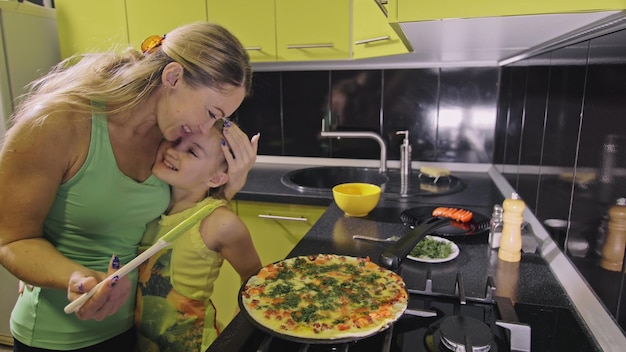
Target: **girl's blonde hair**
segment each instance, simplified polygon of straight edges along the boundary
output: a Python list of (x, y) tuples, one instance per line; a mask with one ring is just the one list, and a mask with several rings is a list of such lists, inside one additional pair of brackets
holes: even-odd
[(54, 113), (65, 112), (73, 112), (90, 116), (93, 109), (97, 108), (108, 114), (124, 113), (141, 104), (161, 83), (161, 75), (166, 65), (174, 61), (183, 65), (185, 82), (195, 87), (208, 87), (219, 89), (227, 85), (245, 87), (246, 93), (250, 91), (252, 74), (248, 54), (236, 37), (224, 28), (218, 25), (206, 22), (198, 22), (179, 27), (166, 35), (161, 45), (152, 52), (145, 55), (135, 49), (130, 48), (121, 53), (94, 53), (73, 56), (59, 63), (45, 76), (31, 83), (27, 94), (23, 97), (14, 115), (15, 119), (30, 117), (35, 123), (39, 123)]

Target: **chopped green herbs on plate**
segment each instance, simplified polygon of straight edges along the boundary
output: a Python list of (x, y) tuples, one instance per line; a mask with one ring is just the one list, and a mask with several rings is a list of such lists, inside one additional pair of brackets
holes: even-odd
[(451, 255), (452, 251), (453, 251), (452, 247), (451, 242), (447, 241), (443, 241), (434, 239), (430, 236), (426, 236), (410, 251), (410, 256), (418, 258), (422, 258), (441, 259), (446, 258)]

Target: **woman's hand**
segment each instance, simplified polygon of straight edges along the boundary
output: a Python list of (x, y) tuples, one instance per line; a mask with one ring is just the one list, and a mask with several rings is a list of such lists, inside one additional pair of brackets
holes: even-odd
[[(108, 316), (113, 314), (126, 302), (130, 295), (131, 291), (131, 284), (128, 276), (119, 279), (115, 278), (109, 279), (93, 294), (75, 314), (82, 320), (93, 319), (100, 321)], [(68, 286), (68, 300), (73, 301), (96, 286), (100, 281), (104, 280), (119, 269), (119, 264), (114, 264), (112, 259), (107, 273), (95, 272), (87, 274), (83, 271), (78, 271), (73, 273), (70, 278)]]
[(255, 164), (258, 148), (259, 134), (254, 135), (249, 141), (247, 135), (236, 125), (230, 121), (225, 121), (224, 128), (224, 136), (227, 142), (226, 145), (222, 145), (228, 166), (228, 173), (229, 179), (225, 189), (225, 194), (228, 199), (232, 199), (237, 192), (244, 186), (249, 172)]

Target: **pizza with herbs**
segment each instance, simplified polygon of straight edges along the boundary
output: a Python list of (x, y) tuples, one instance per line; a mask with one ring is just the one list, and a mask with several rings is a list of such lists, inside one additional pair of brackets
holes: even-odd
[(250, 317), (261, 326), (282, 335), (308, 339), (330, 340), (365, 337), (385, 329), (402, 315), (407, 306), (408, 296), (404, 282), (399, 275), (370, 261), (370, 259), (328, 254), (290, 258), (265, 266), (255, 275), (249, 278), (241, 289), (240, 303)]

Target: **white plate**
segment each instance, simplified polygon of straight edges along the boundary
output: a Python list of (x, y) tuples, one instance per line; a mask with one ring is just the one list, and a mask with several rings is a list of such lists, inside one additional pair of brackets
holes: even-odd
[(430, 238), (436, 241), (450, 243), (452, 250), (451, 254), (448, 257), (442, 258), (415, 257), (407, 254), (407, 258), (415, 261), (429, 263), (440, 263), (450, 261), (454, 259), (458, 256), (460, 251), (458, 247), (455, 243), (444, 238), (435, 236), (428, 235), (424, 238)]

